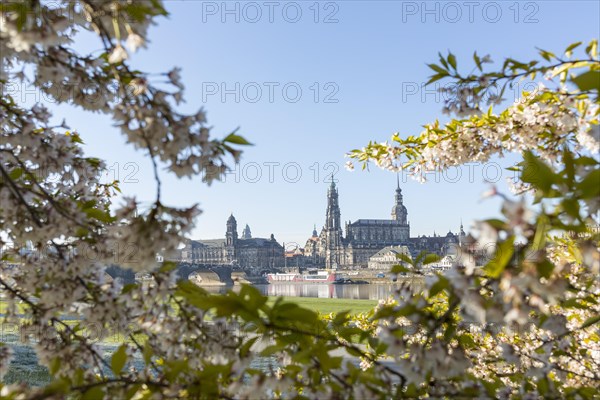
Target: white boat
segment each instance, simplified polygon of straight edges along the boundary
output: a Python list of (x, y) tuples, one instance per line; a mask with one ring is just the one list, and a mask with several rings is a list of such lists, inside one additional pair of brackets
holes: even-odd
[(303, 274), (297, 273), (285, 273), (267, 274), (267, 278), (270, 283), (333, 283), (337, 278), (335, 272), (324, 270), (310, 270)]

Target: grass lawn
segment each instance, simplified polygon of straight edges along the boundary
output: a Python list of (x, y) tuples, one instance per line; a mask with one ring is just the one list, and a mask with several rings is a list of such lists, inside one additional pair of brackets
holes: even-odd
[[(378, 304), (378, 300), (341, 299), (343, 298), (320, 298), (298, 297), (284, 297), (284, 301), (295, 303), (302, 307), (316, 311), (322, 314), (337, 313), (343, 311), (349, 311), (353, 314), (357, 314), (367, 312), (372, 309)], [(268, 301), (274, 302), (276, 298), (271, 296)]]
[[(320, 298), (298, 297), (284, 297), (284, 301), (298, 304), (299, 306), (313, 310), (323, 314), (335, 313), (343, 311), (349, 311), (354, 314), (357, 314), (367, 312), (372, 309), (377, 305), (378, 301), (374, 300), (347, 299), (337, 298)], [(0, 314), (4, 313), (6, 309), (6, 301), (0, 301)], [(26, 312), (26, 306), (23, 304), (18, 304), (19, 312)], [(274, 302), (277, 297), (269, 297), (269, 302)], [(109, 343), (115, 341), (109, 339)]]

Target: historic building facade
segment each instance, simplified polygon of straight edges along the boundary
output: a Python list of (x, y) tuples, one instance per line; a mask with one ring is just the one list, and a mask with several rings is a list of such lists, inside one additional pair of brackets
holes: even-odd
[(410, 251), (407, 246), (389, 246), (380, 250), (372, 256), (370, 258), (368, 262), (368, 268), (372, 269), (389, 271), (394, 265), (401, 264), (405, 264), (398, 259), (398, 255), (401, 254), (406, 255), (410, 257)]
[(348, 221), (345, 225), (346, 236), (344, 236), (340, 220), (341, 214), (339, 203), (339, 194), (333, 179), (327, 193), (327, 204), (325, 224), (318, 236), (315, 228), (312, 236), (307, 240), (304, 250), (305, 257), (309, 258), (311, 264), (324, 266), (329, 269), (368, 267), (370, 258), (384, 248), (392, 246), (405, 246), (413, 257), (422, 251), (433, 253), (443, 256), (448, 252), (451, 247), (456, 246), (465, 235), (462, 225), (458, 234), (450, 232), (444, 236), (433, 235), (410, 238), (410, 227), (407, 210), (403, 203), (402, 191), (398, 182), (391, 214), (391, 219), (359, 219), (354, 222)]
[(189, 240), (181, 253), (181, 261), (196, 264), (211, 266), (219, 266), (223, 265), (238, 266), (244, 268), (281, 268), (284, 264), (284, 247), (276, 241), (273, 234), (269, 239), (263, 238), (253, 238), (248, 224), (243, 231), (242, 238), (238, 237), (236, 219), (233, 214), (227, 219), (225, 239), (199, 240)]

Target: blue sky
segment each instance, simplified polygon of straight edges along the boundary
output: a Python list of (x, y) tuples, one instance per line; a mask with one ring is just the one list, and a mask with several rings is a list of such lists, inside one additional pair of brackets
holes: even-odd
[[(225, 181), (207, 187), (200, 178), (179, 180), (163, 174), (164, 202), (173, 205), (199, 204), (203, 210), (192, 238), (224, 237), (226, 219), (231, 212), (236, 216), (240, 232), (247, 222), (255, 236), (268, 237), (272, 232), (279, 241), (304, 243), (315, 225), (323, 225), (326, 203), (327, 177), (336, 167), (343, 221), (364, 218), (388, 218), (393, 204), (396, 176), (373, 166), (369, 172), (348, 172), (343, 168), (345, 152), (365, 145), (369, 140), (386, 141), (396, 130), (404, 135), (419, 133), (422, 125), (441, 117), (442, 96), (418, 89), (431, 73), (425, 64), (436, 61), (438, 51), (456, 53), (459, 65), (470, 70), (472, 53), (489, 54), (496, 63), (506, 57), (526, 60), (535, 57), (535, 46), (558, 52), (572, 42), (600, 37), (598, 1), (450, 2), (354, 1), (327, 2), (236, 2), (166, 1), (169, 17), (150, 30), (150, 47), (135, 54), (131, 63), (148, 72), (163, 72), (180, 65), (188, 102), (181, 108), (190, 112), (204, 106), (214, 135), (223, 136), (236, 128), (256, 146), (247, 148), (236, 173), (229, 174)], [(463, 168), (459, 178), (456, 170), (423, 185), (403, 176), (401, 182), (413, 235), (457, 231), (461, 218), (467, 228), (473, 220), (497, 215), (500, 204), (494, 200), (480, 201), (480, 194), (489, 188), (484, 179), (497, 180), (498, 165)], [(117, 170), (124, 193), (150, 202), (155, 191), (150, 162), (127, 145), (106, 116), (70, 111), (67, 121), (83, 135), (89, 153), (107, 159), (114, 175)], [(499, 165), (508, 166), (512, 160), (500, 160)], [(498, 187), (507, 191), (503, 178)], [(230, 90), (222, 99), (222, 89)], [(510, 176), (502, 170), (502, 178)]]

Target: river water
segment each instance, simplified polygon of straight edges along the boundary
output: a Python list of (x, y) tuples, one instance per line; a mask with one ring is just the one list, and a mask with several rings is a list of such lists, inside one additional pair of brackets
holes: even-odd
[(294, 284), (279, 283), (264, 285), (255, 285), (263, 294), (270, 296), (307, 297), (322, 298), (368, 299), (375, 300), (388, 298), (396, 285), (390, 284), (349, 284), (345, 285), (323, 284), (308, 284), (298, 283)]
[[(392, 291), (400, 287), (401, 283), (383, 283), (361, 284), (347, 284), (339, 285), (319, 283), (275, 283), (273, 284), (258, 284), (254, 285), (263, 295), (272, 296), (301, 297), (324, 298), (366, 299), (375, 300), (379, 300), (388, 298)], [(238, 290), (238, 286), (232, 287), (202, 287), (208, 291), (215, 293), (224, 293), (230, 290)]]

